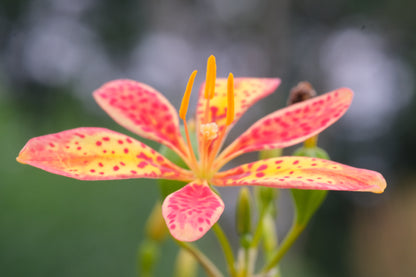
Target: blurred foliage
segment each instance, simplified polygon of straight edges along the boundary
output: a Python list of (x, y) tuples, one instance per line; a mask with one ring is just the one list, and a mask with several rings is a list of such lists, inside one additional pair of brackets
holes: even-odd
[[(0, 202), (0, 276), (136, 276), (137, 248), (143, 236), (143, 226), (159, 193), (157, 183), (152, 180), (131, 180), (96, 182), (82, 182), (51, 174), (16, 163), (15, 157), (29, 138), (82, 126), (99, 126), (130, 134), (107, 117), (90, 99), (90, 92), (84, 91), (90, 100), (81, 99), (78, 83), (84, 72), (80, 72), (60, 83), (43, 82), (30, 74), (25, 60), (32, 24), (54, 16), (60, 19), (70, 18), (92, 32), (93, 42), (100, 45), (114, 70), (109, 73), (110, 78), (123, 77), (129, 61), (144, 35), (160, 30), (175, 35), (175, 26), (198, 42), (187, 48), (192, 50), (203, 46), (211, 52), (224, 51), (223, 57), (230, 53), (254, 53), (248, 61), (249, 72), (256, 69), (258, 53), (250, 48), (251, 44), (263, 45), (274, 65), (265, 74), (279, 74), (284, 82), (281, 91), (304, 78), (326, 78), (314, 75), (320, 65), (313, 63), (305, 75), (301, 69), (306, 60), (293, 49), (314, 50), (308, 40), (302, 45), (295, 45), (300, 34), (320, 37), (322, 31), (331, 32), (337, 26), (353, 21), (353, 27), (362, 30), (378, 30), (387, 35), (389, 52), (396, 52), (410, 67), (411, 78), (415, 81), (416, 55), (416, 18), (413, 14), (416, 7), (416, 2), (409, 0), (392, 1), (386, 0), (340, 1), (282, 0), (242, 1), (249, 7), (232, 5), (227, 1), (202, 1), (186, 0), (166, 1), (104, 0), (72, 1), (60, 0), (0, 0)], [(365, 276), (370, 270), (352, 271), (354, 249), (365, 249), (366, 240), (359, 237), (361, 245), (352, 248), (351, 224), (356, 221), (352, 212), (366, 206), (371, 214), (383, 218), (377, 210), (378, 197), (351, 193), (330, 192), (325, 203), (311, 222), (294, 252), (284, 259), (283, 276)], [(416, 165), (416, 151), (414, 145), (416, 138), (416, 102), (413, 91), (407, 104), (394, 119), (385, 136), (365, 141), (346, 141), (349, 132), (336, 126), (321, 136), (329, 153), (345, 163), (359, 160), (367, 152), (379, 154), (387, 164), (375, 165), (383, 170), (389, 185), (387, 194), (397, 186), (397, 181), (414, 172)], [(164, 244), (157, 276), (168, 276), (172, 269), (177, 247), (171, 242)], [(200, 242), (202, 248), (214, 251), (214, 261), (224, 267), (222, 256), (216, 255), (210, 234)], [(95, 68), (90, 60), (80, 64), (82, 69), (98, 70), (102, 64), (98, 60)], [(86, 86), (96, 88), (107, 74), (90, 81)], [(275, 99), (282, 100), (284, 96), (278, 95), (263, 106), (276, 108)], [(241, 48), (230, 43), (241, 39), (250, 43)], [(386, 233), (387, 238), (374, 237), (371, 245), (377, 245), (377, 239), (387, 241), (391, 233)], [(406, 209), (395, 199), (394, 212)], [(316, 26), (315, 33), (304, 34), (308, 26)], [(414, 182), (401, 182), (400, 187), (414, 186)], [(164, 50), (176, 49), (177, 44), (171, 43)], [(231, 225), (224, 215), (222, 223)], [(154, 68), (145, 68), (144, 72), (153, 72)], [(174, 59), (173, 67), (182, 66)], [(391, 229), (395, 236), (401, 229)], [(167, 66), (161, 61), (157, 61), (160, 67)], [(396, 223), (390, 213), (389, 222)], [(243, 66), (235, 68), (245, 73)], [(189, 25), (196, 25), (195, 29), (188, 29)], [(91, 53), (97, 53), (98, 49), (90, 49)], [(314, 84), (318, 89), (323, 83)], [(166, 53), (157, 53), (165, 58)], [(366, 267), (360, 263), (358, 268)]]

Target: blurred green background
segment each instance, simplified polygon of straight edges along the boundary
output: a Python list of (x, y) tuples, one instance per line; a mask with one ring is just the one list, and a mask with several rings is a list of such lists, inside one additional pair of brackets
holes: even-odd
[[(158, 195), (157, 184), (151, 180), (132, 180), (97, 182), (84, 182), (50, 174), (34, 168), (18, 164), (15, 159), (23, 145), (32, 137), (82, 126), (104, 127), (133, 135), (116, 124), (94, 103), (90, 93), (104, 82), (117, 78), (130, 78), (145, 82), (163, 93), (178, 108), (189, 74), (196, 68), (200, 73), (196, 80), (202, 82), (205, 62), (210, 53), (217, 56), (218, 76), (224, 76), (231, 71), (237, 76), (280, 77), (283, 82), (277, 93), (262, 101), (245, 115), (232, 132), (230, 140), (262, 116), (284, 105), (290, 88), (303, 80), (310, 80), (320, 94), (345, 85), (356, 91), (353, 104), (347, 115), (320, 136), (320, 144), (336, 161), (383, 172), (389, 186), (383, 195), (359, 193), (332, 192), (299, 241), (283, 261), (282, 270), (285, 276), (355, 276), (360, 277), (415, 276), (416, 238), (416, 161), (415, 156), (416, 127), (415, 77), (416, 63), (416, 2), (409, 0), (312, 1), (308, 0), (204, 0), (159, 0), (155, 1), (117, 0), (0, 0), (0, 276), (136, 276), (137, 248), (143, 237), (143, 225)], [(227, 209), (220, 221), (230, 234), (234, 235), (233, 210), (237, 190), (223, 189)], [(177, 248), (173, 243), (167, 242), (164, 247), (157, 276), (170, 276)], [(283, 193), (279, 214), (279, 230), (282, 234), (288, 229), (292, 213), (290, 199)], [(198, 243), (224, 268), (218, 244), (209, 234)], [(253, 158), (253, 154), (239, 160), (243, 163)], [(196, 102), (195, 91), (191, 101)]]

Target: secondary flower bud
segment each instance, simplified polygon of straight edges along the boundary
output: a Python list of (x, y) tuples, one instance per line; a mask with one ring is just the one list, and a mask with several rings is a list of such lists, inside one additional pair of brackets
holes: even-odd
[(239, 235), (243, 235), (247, 234), (251, 232), (251, 205), (250, 192), (248, 188), (247, 187), (243, 187), (240, 191), (240, 192), (237, 205), (236, 217), (236, 221), (237, 231)]

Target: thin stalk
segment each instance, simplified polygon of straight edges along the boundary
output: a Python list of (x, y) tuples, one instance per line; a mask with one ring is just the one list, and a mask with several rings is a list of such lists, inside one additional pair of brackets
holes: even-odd
[(258, 245), (262, 236), (263, 230), (263, 221), (264, 217), (267, 213), (268, 208), (264, 208), (261, 212), (259, 217), (256, 229), (254, 233), (253, 239), (251, 244), (250, 247), (252, 248), (256, 248)]
[(296, 223), (294, 223), (291, 228), (289, 232), (283, 241), (280, 245), (277, 251), (266, 265), (260, 272), (265, 273), (275, 267), (290, 248), (297, 239), (302, 232), (306, 226), (307, 225), (300, 225)]
[(217, 223), (213, 225), (212, 229), (216, 235), (219, 242), (223, 250), (224, 254), (227, 264), (229, 272), (231, 277), (237, 276), (234, 262), (235, 264), (235, 259), (229, 241), (226, 236), (222, 229), (218, 223)]
[(200, 264), (202, 266), (209, 277), (223, 277), (223, 275), (208, 257), (207, 257), (195, 247), (188, 243), (176, 240), (175, 240), (179, 246), (183, 248), (193, 255), (195, 258)]

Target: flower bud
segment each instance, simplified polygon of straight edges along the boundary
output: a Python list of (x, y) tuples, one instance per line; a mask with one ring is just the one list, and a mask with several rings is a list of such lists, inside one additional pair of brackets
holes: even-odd
[(157, 202), (154, 206), (152, 211), (147, 221), (145, 226), (146, 230), (146, 236), (150, 239), (154, 241), (159, 242), (163, 241), (166, 237), (168, 232), (165, 221), (164, 220), (162, 216), (161, 206), (160, 202)]
[(139, 255), (139, 268), (140, 276), (146, 277), (147, 276), (153, 276), (153, 270), (159, 256), (159, 248), (158, 243), (154, 241), (149, 239), (145, 239), (141, 244), (139, 250), (138, 257)]
[(288, 101), (288, 106), (297, 103), (310, 99), (316, 96), (316, 92), (310, 83), (306, 81), (305, 81), (298, 83), (298, 85), (291, 89)]
[(177, 257), (175, 265), (174, 277), (196, 277), (197, 275), (197, 262), (193, 255), (191, 254), (187, 251), (183, 249), (180, 249), (178, 254)]
[(237, 232), (240, 236), (248, 234), (251, 232), (251, 205), (250, 192), (248, 188), (243, 186), (240, 192), (237, 204), (236, 217), (236, 222)]

